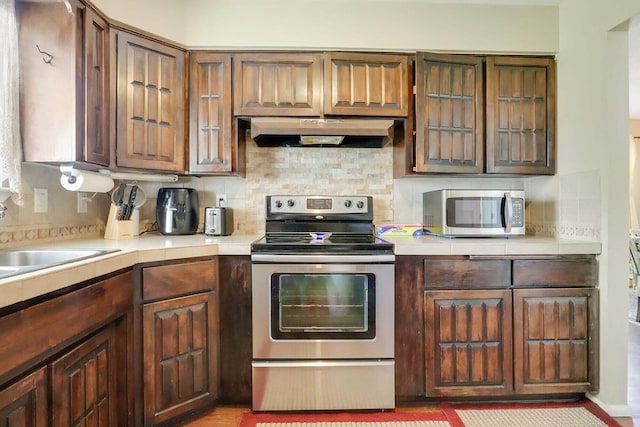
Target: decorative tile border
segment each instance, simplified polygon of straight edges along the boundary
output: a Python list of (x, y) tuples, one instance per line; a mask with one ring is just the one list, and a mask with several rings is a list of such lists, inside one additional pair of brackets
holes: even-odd
[(575, 225), (531, 223), (526, 226), (526, 233), (530, 235), (562, 238), (580, 240), (601, 240), (601, 233), (599, 228)]
[(31, 227), (27, 226), (3, 227), (0, 230), (0, 248), (4, 249), (19, 246), (34, 245), (40, 243), (44, 243), (56, 240), (69, 240), (81, 238), (86, 238), (103, 237), (105, 229), (105, 224), (91, 224), (87, 225), (50, 227)]

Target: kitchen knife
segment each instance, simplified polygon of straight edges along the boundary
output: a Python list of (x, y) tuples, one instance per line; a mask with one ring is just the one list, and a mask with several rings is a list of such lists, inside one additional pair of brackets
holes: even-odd
[(133, 185), (131, 189), (126, 207), (125, 214), (123, 219), (126, 220), (130, 220), (131, 217), (133, 212), (136, 195), (138, 186), (137, 185)]
[(113, 202), (119, 209), (117, 220), (122, 220), (123, 212), (123, 207), (124, 193), (126, 186), (126, 184), (122, 183), (120, 183), (118, 187), (113, 196)]

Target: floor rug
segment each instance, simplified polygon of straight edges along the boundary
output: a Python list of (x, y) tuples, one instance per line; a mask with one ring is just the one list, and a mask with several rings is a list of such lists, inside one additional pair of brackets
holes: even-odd
[(440, 404), (452, 427), (588, 427), (620, 427), (620, 424), (597, 405), (588, 399), (575, 402), (553, 403), (511, 403), (489, 404)]
[(592, 401), (586, 399), (578, 402), (556, 403), (521, 403), (465, 404), (442, 403), (437, 406), (427, 407), (422, 411), (407, 411), (403, 409), (383, 412), (324, 412), (290, 413), (245, 413), (239, 427), (621, 427), (618, 423)]

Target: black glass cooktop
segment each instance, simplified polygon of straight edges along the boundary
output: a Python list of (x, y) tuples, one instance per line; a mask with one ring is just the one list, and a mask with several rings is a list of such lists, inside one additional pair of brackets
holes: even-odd
[(338, 235), (334, 234), (324, 238), (302, 233), (300, 234), (279, 234), (266, 236), (251, 245), (252, 252), (287, 253), (301, 253), (322, 252), (326, 253), (373, 252), (377, 253), (386, 252), (393, 253), (393, 244), (385, 241), (373, 235)]

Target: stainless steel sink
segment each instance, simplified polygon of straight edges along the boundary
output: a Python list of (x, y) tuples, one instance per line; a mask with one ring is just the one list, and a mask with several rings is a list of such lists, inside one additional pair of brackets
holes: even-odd
[(27, 249), (21, 250), (14, 250), (0, 251), (0, 279), (28, 272), (73, 262), (106, 254), (118, 251), (118, 249), (101, 250), (93, 249)]

